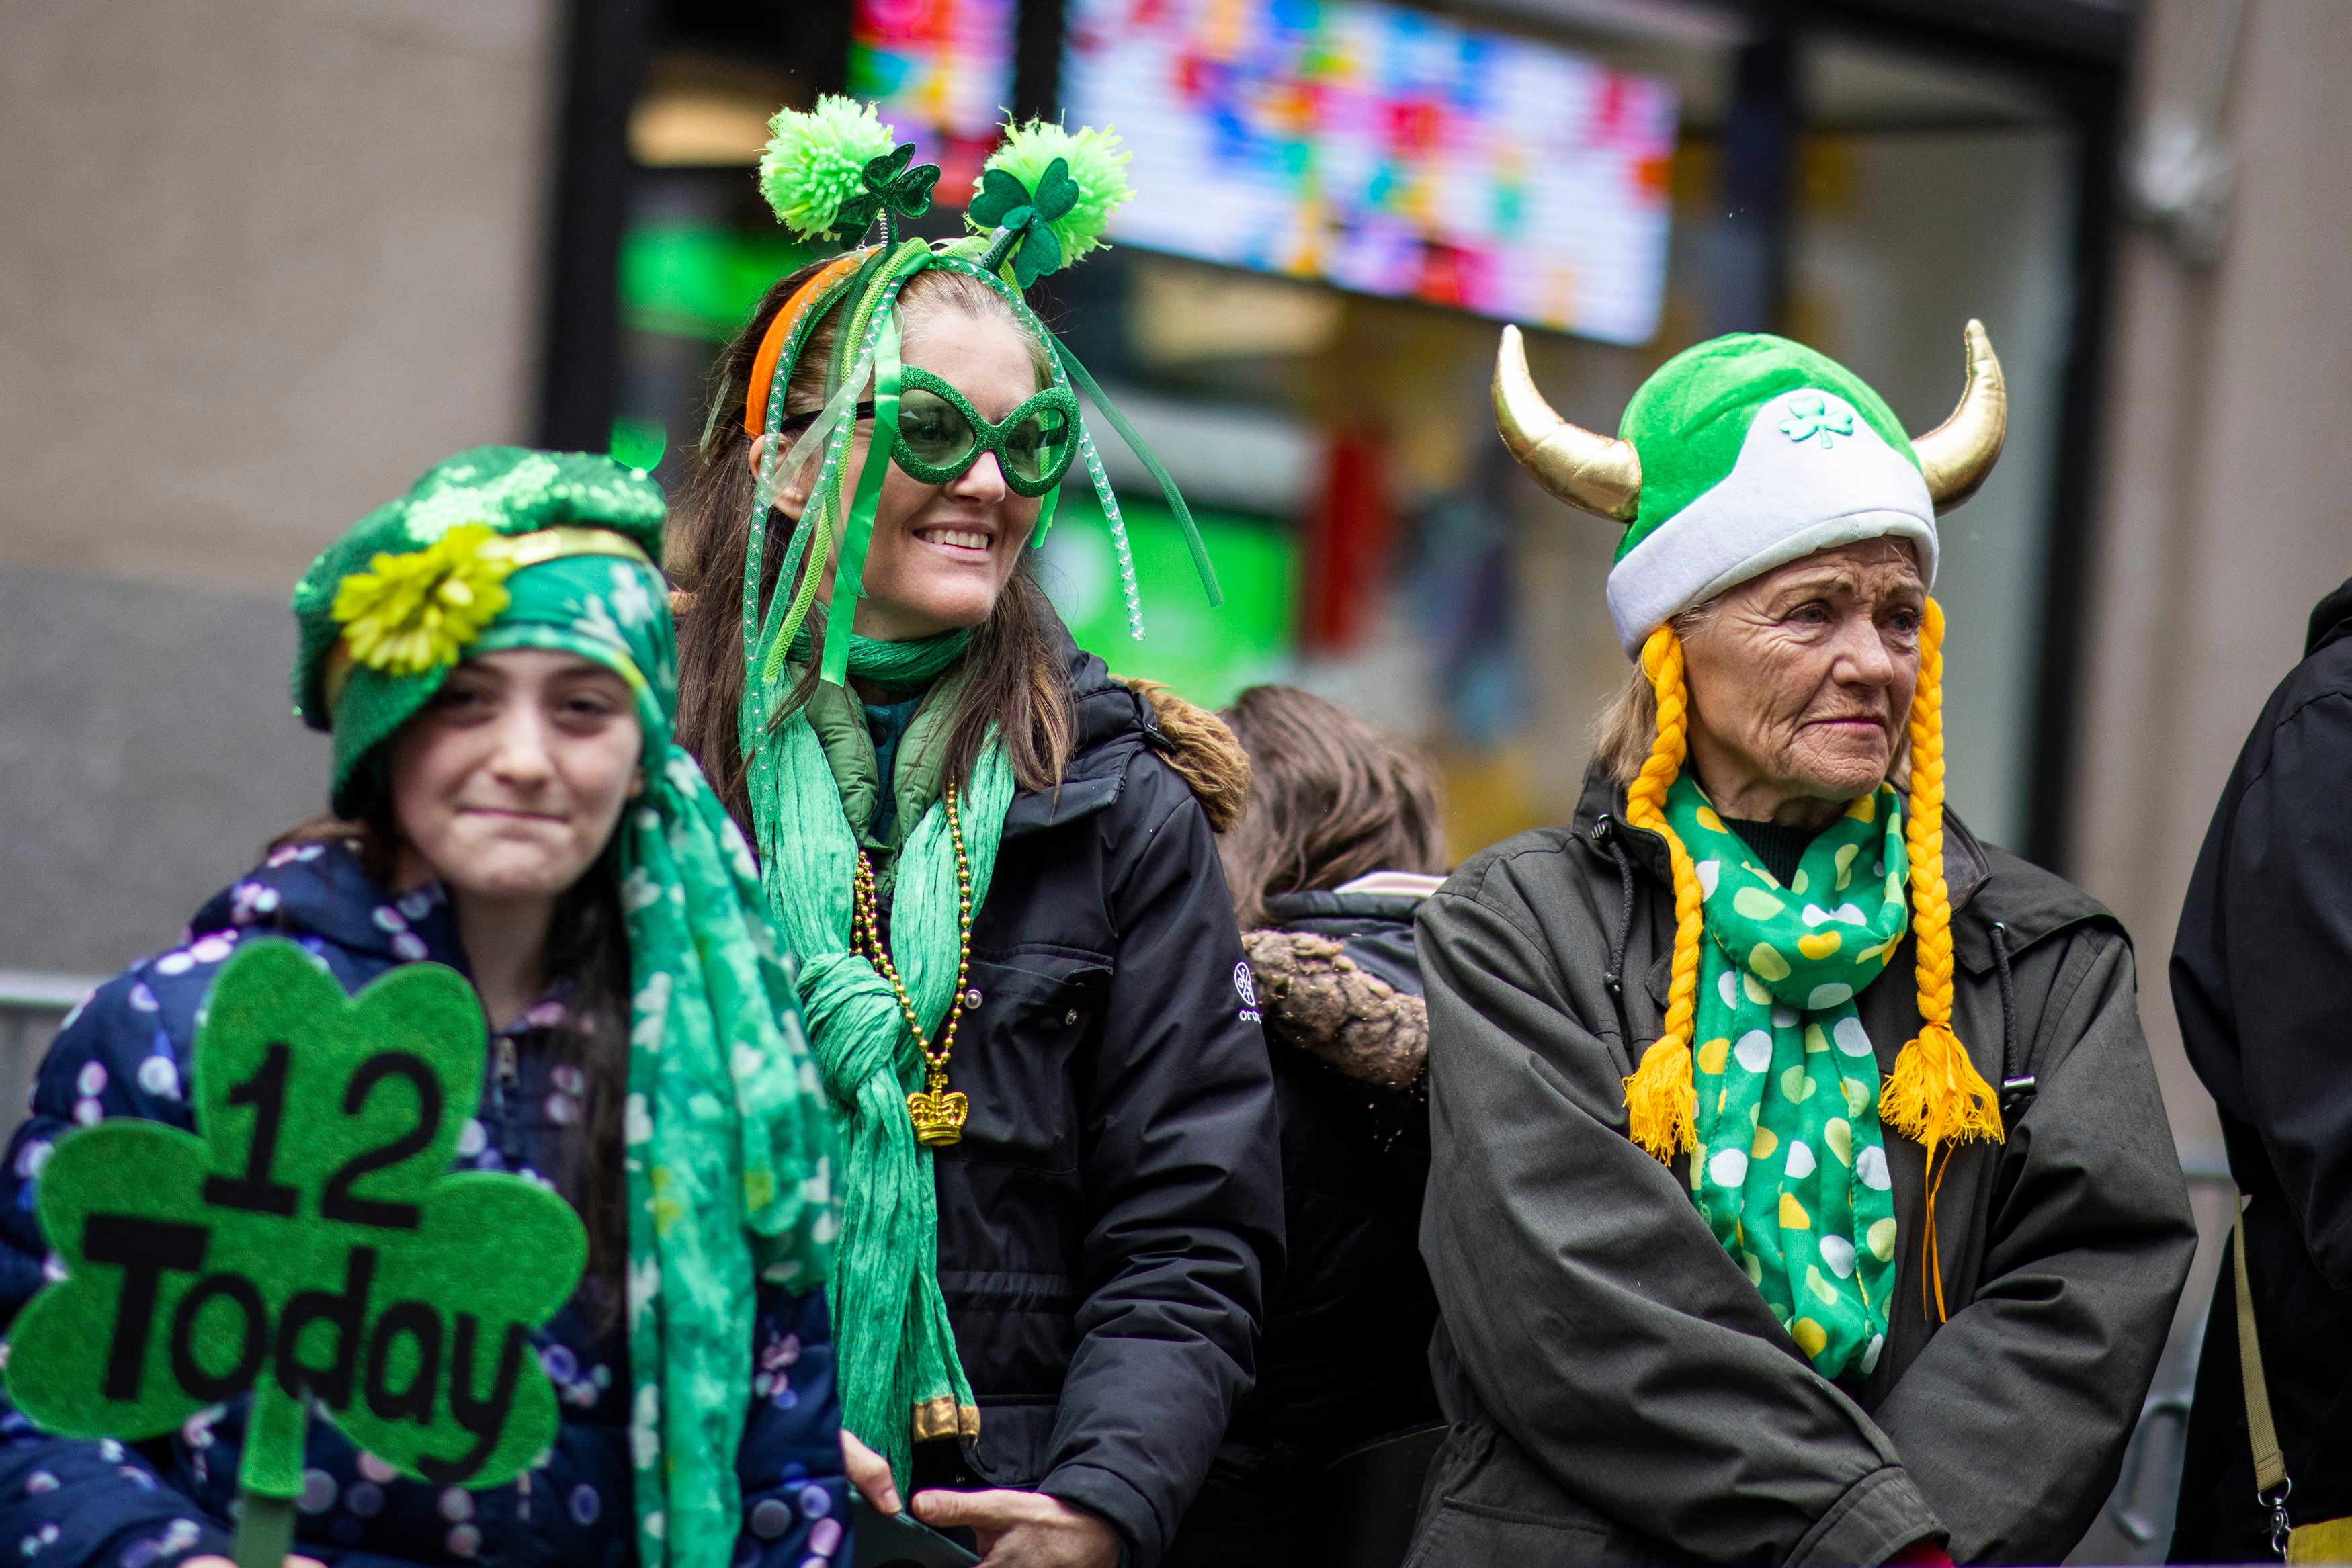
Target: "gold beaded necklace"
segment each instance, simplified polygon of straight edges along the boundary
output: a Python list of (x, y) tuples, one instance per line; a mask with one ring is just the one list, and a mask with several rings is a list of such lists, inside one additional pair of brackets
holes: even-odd
[(908, 1109), (920, 1144), (932, 1147), (959, 1143), (969, 1109), (967, 1095), (947, 1091), (948, 1067), (967, 992), (972, 916), (970, 868), (961, 828), (956, 785), (949, 783), (942, 798), (953, 850), (959, 896), (959, 961), (951, 1006), (936, 1037), (926, 1040), (913, 1003), (880, 937), (874, 873), (866, 853), (861, 847), (854, 878), (853, 950), (859, 952), (888, 984), (926, 1063), (925, 1090), (907, 1095)]

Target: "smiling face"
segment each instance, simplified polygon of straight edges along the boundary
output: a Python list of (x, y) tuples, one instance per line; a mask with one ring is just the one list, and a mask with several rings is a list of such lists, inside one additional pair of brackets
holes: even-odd
[(1907, 547), (1877, 539), (1811, 555), (1725, 592), (1684, 640), (1691, 706), (1690, 753), (1708, 798), (1725, 815), (1816, 827), (1885, 779), (1895, 758), (1916, 686), (1926, 591)]
[[(908, 641), (981, 623), (989, 617), (1033, 530), (1040, 501), (1013, 493), (994, 455), (983, 451), (964, 473), (944, 485), (925, 485), (894, 463), (881, 486), (854, 626), (858, 634), (883, 641)], [(1039, 390), (1041, 382), (1033, 348), (1024, 331), (1006, 318), (976, 315), (950, 304), (902, 310), (902, 360), (948, 382), (988, 421), (1000, 421)], [(863, 420), (844, 463), (845, 493), (854, 493), (863, 470), (872, 425)], [(778, 506), (789, 516), (798, 517), (815, 476), (813, 470), (779, 492)], [(819, 600), (830, 605), (829, 582), (819, 590)]]
[(510, 649), (467, 659), (455, 669), (431, 701), (392, 741), (390, 790), (404, 871), (403, 880), (438, 880), (455, 896), (502, 901), (552, 899), (580, 881), (610, 841), (625, 801), (635, 793), (644, 736), (627, 684), (611, 670), (577, 655), (551, 650)]

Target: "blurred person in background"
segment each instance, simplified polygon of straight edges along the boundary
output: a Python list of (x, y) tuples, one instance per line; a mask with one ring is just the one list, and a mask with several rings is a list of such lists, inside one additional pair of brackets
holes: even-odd
[[(855, 249), (777, 282), (719, 362), (716, 413), (685, 483), (677, 554), (687, 735), (739, 820), (755, 831), (771, 903), (794, 951), (818, 1061), (847, 1126), (843, 1254), (835, 1312), (856, 1479), (872, 1505), (969, 1532), (993, 1568), (1155, 1568), (1252, 1379), (1266, 1271), (1279, 1263), (1281, 1210), (1273, 1085), (1213, 831), (1239, 810), (1247, 764), (1213, 717), (1119, 684), (1076, 645), (1031, 575), (1042, 509), (1074, 460), (1078, 415), (1054, 342), (1004, 276), (1081, 253), (1126, 186), (1109, 138), (1048, 126), (1015, 129), (987, 176), (1087, 220), (1053, 231), (1034, 202), (1003, 208), (991, 253), (914, 240)], [(828, 99), (811, 115), (778, 115), (766, 193), (795, 232), (865, 231), (829, 197), (892, 150), (870, 111)]]
[[(2352, 779), (2352, 581), (2314, 608), (2303, 662), (2278, 685), (2250, 735), (2215, 813), (2187, 894), (2171, 962), (2171, 987), (2189, 1058), (2216, 1103), (2243, 1215), (2209, 1315), (2170, 1555), (2175, 1562), (2264, 1561), (2285, 1538), (2278, 1527), (2343, 1521), (2352, 1513), (2352, 1074), (2340, 1009), (2352, 1005), (2352, 822), (2344, 807)], [(2282, 1469), (2258, 1477), (2240, 1347), (2242, 1281), (2256, 1327), (2261, 1378)]]
[[(310, 1421), (296, 1538), (299, 1557), (385, 1565), (466, 1560), (717, 1568), (848, 1561), (847, 1500), (824, 1284), (838, 1217), (824, 1185), (838, 1150), (828, 1108), (814, 1088), (795, 998), (741, 838), (670, 735), (675, 706), (673, 632), (657, 567), (665, 502), (651, 480), (604, 458), (488, 446), (448, 458), (322, 553), (297, 590), (299, 712), (334, 737), (333, 816), (297, 830), (196, 914), (182, 944), (100, 987), (53, 1041), (0, 1182), (0, 1298), (11, 1317), (41, 1281), (47, 1248), (30, 1200), (56, 1139), (100, 1117), (142, 1117), (189, 1128), (189, 1053), (212, 978), (243, 941), (291, 938), (352, 992), (397, 965), (436, 960), (469, 977), (491, 1031), (478, 1113), (458, 1139), (456, 1169), (509, 1170), (550, 1182), (582, 1215), (589, 1263), (572, 1301), (532, 1338), (562, 1411), (559, 1435), (544, 1461), (510, 1485), (471, 1490), (404, 1479), (323, 1421)], [(12, 1412), (0, 1424), (0, 1534), (58, 1568), (185, 1562), (226, 1568), (249, 1394), (137, 1448), (47, 1437)], [(639, 1038), (660, 1039), (664, 1092), (648, 1097), (647, 1158), (623, 1160), (623, 1104)], [(693, 1197), (673, 1229), (633, 1239), (627, 1220), (659, 1181)], [(699, 1171), (761, 1159), (773, 1200), (748, 1208), (741, 1181), (703, 1190)], [(713, 1423), (652, 1395), (660, 1387), (719, 1389), (741, 1415)], [(659, 1312), (623, 1283), (659, 1272)], [(682, 1114), (688, 1093), (726, 1109)]]
[(1418, 754), (1321, 698), (1290, 686), (1260, 685), (1244, 690), (1222, 715), (1249, 757), (1250, 788), (1241, 817), (1219, 842), (1272, 1054), (1281, 1132), (1287, 1268), (1269, 1303), (1256, 1387), (1240, 1409), (1168, 1562), (1186, 1565), (1284, 1565), (1314, 1560), (1325, 1529), (1317, 1485), (1333, 1459), (1379, 1437), (1437, 1418), (1425, 1356), (1437, 1307), (1419, 1256), (1418, 1233), (1428, 1166), (1427, 1104), (1422, 1090), (1427, 1032), (1412, 921), (1446, 866), (1436, 788)]
[(2130, 945), (2111, 915), (2061, 879), (1974, 838), (1945, 808), (1936, 512), (1966, 498), (1998, 455), (2006, 402), (1989, 342), (1969, 324), (1968, 389), (1944, 427), (1910, 439), (1875, 392), (1833, 361), (1782, 338), (1736, 334), (1676, 355), (1637, 391), (1615, 441), (1569, 425), (1535, 392), (1515, 329), (1506, 331), (1494, 392), (1499, 425), (1518, 460), (1559, 497), (1630, 525), (1608, 582), (1612, 620), (1638, 669), (1607, 716), (1572, 824), (1523, 835), (1471, 859), (1422, 910), (1419, 933), (1429, 1013), (1433, 1166), (1423, 1245), (1444, 1312), (1433, 1360), (1452, 1431), (1430, 1475), (1413, 1563), (1425, 1568), (1611, 1563), (2058, 1562), (2113, 1487), (2195, 1246), (2185, 1188), (2136, 1011)]

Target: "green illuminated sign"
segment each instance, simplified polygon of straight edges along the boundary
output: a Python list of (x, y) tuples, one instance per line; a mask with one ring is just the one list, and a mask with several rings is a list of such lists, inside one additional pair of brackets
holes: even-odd
[(1103, 658), (1114, 674), (1163, 681), (1195, 704), (1221, 707), (1244, 686), (1286, 676), (1294, 654), (1302, 549), (1294, 532), (1275, 520), (1244, 514), (1194, 509), (1227, 600), (1220, 609), (1209, 607), (1181, 529), (1171, 512), (1158, 501), (1120, 497), (1141, 596), (1146, 637), (1131, 638), (1110, 530), (1095, 497), (1083, 485), (1066, 484), (1038, 566), (1039, 579), (1081, 646)]
[(724, 342), (742, 328), (768, 287), (832, 247), (794, 243), (778, 233), (761, 235), (698, 225), (668, 225), (634, 227), (624, 237), (620, 265), (620, 288), (625, 322), (640, 330)]

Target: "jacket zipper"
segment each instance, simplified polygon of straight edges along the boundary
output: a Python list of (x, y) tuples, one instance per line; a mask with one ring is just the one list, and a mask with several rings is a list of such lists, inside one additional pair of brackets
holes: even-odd
[(1633, 1058), (1633, 1036), (1622, 981), (1633, 916), (1634, 874), (1621, 834), (1612, 815), (1605, 812), (1599, 816), (1590, 831), (1591, 840), (1613, 863), (1618, 875), (1620, 900), (1617, 918), (1610, 931), (1608, 957), (1603, 977), (1616, 1014), (1622, 1048), (1636, 1068), (1639, 1061)]
[(519, 1127), (520, 1079), (518, 1054), (511, 1036), (500, 1035), (494, 1042), (496, 1076), (494, 1100), (500, 1121), (500, 1149), (508, 1170), (519, 1169), (522, 1157)]
[(1618, 871), (1621, 896), (1619, 915), (1610, 940), (1609, 956), (1603, 981), (1612, 995), (1621, 997), (1624, 956), (1630, 939), (1633, 899), (1633, 871), (1622, 844), (1612, 831), (1613, 821), (1609, 813), (1601, 813), (1590, 831), (1592, 841), (1608, 854)]
[[(499, 1145), (505, 1166), (510, 1172), (520, 1170), (522, 1163), (520, 1126), (521, 1087), (518, 1050), (511, 1036), (501, 1033), (493, 1041), (494, 1064), (493, 1098), (500, 1126)], [(530, 1526), (530, 1477), (528, 1470), (515, 1481), (517, 1508), (506, 1550), (496, 1554), (499, 1560), (523, 1568), (535, 1560)]]
[(1988, 931), (1994, 957), (2002, 1020), (2004, 1073), (2000, 1100), (2004, 1124), (2012, 1124), (2031, 1107), (2038, 1092), (2037, 1077), (2027, 1071), (2019, 1038), (2014, 987), (2005, 923), (1993, 922)]

